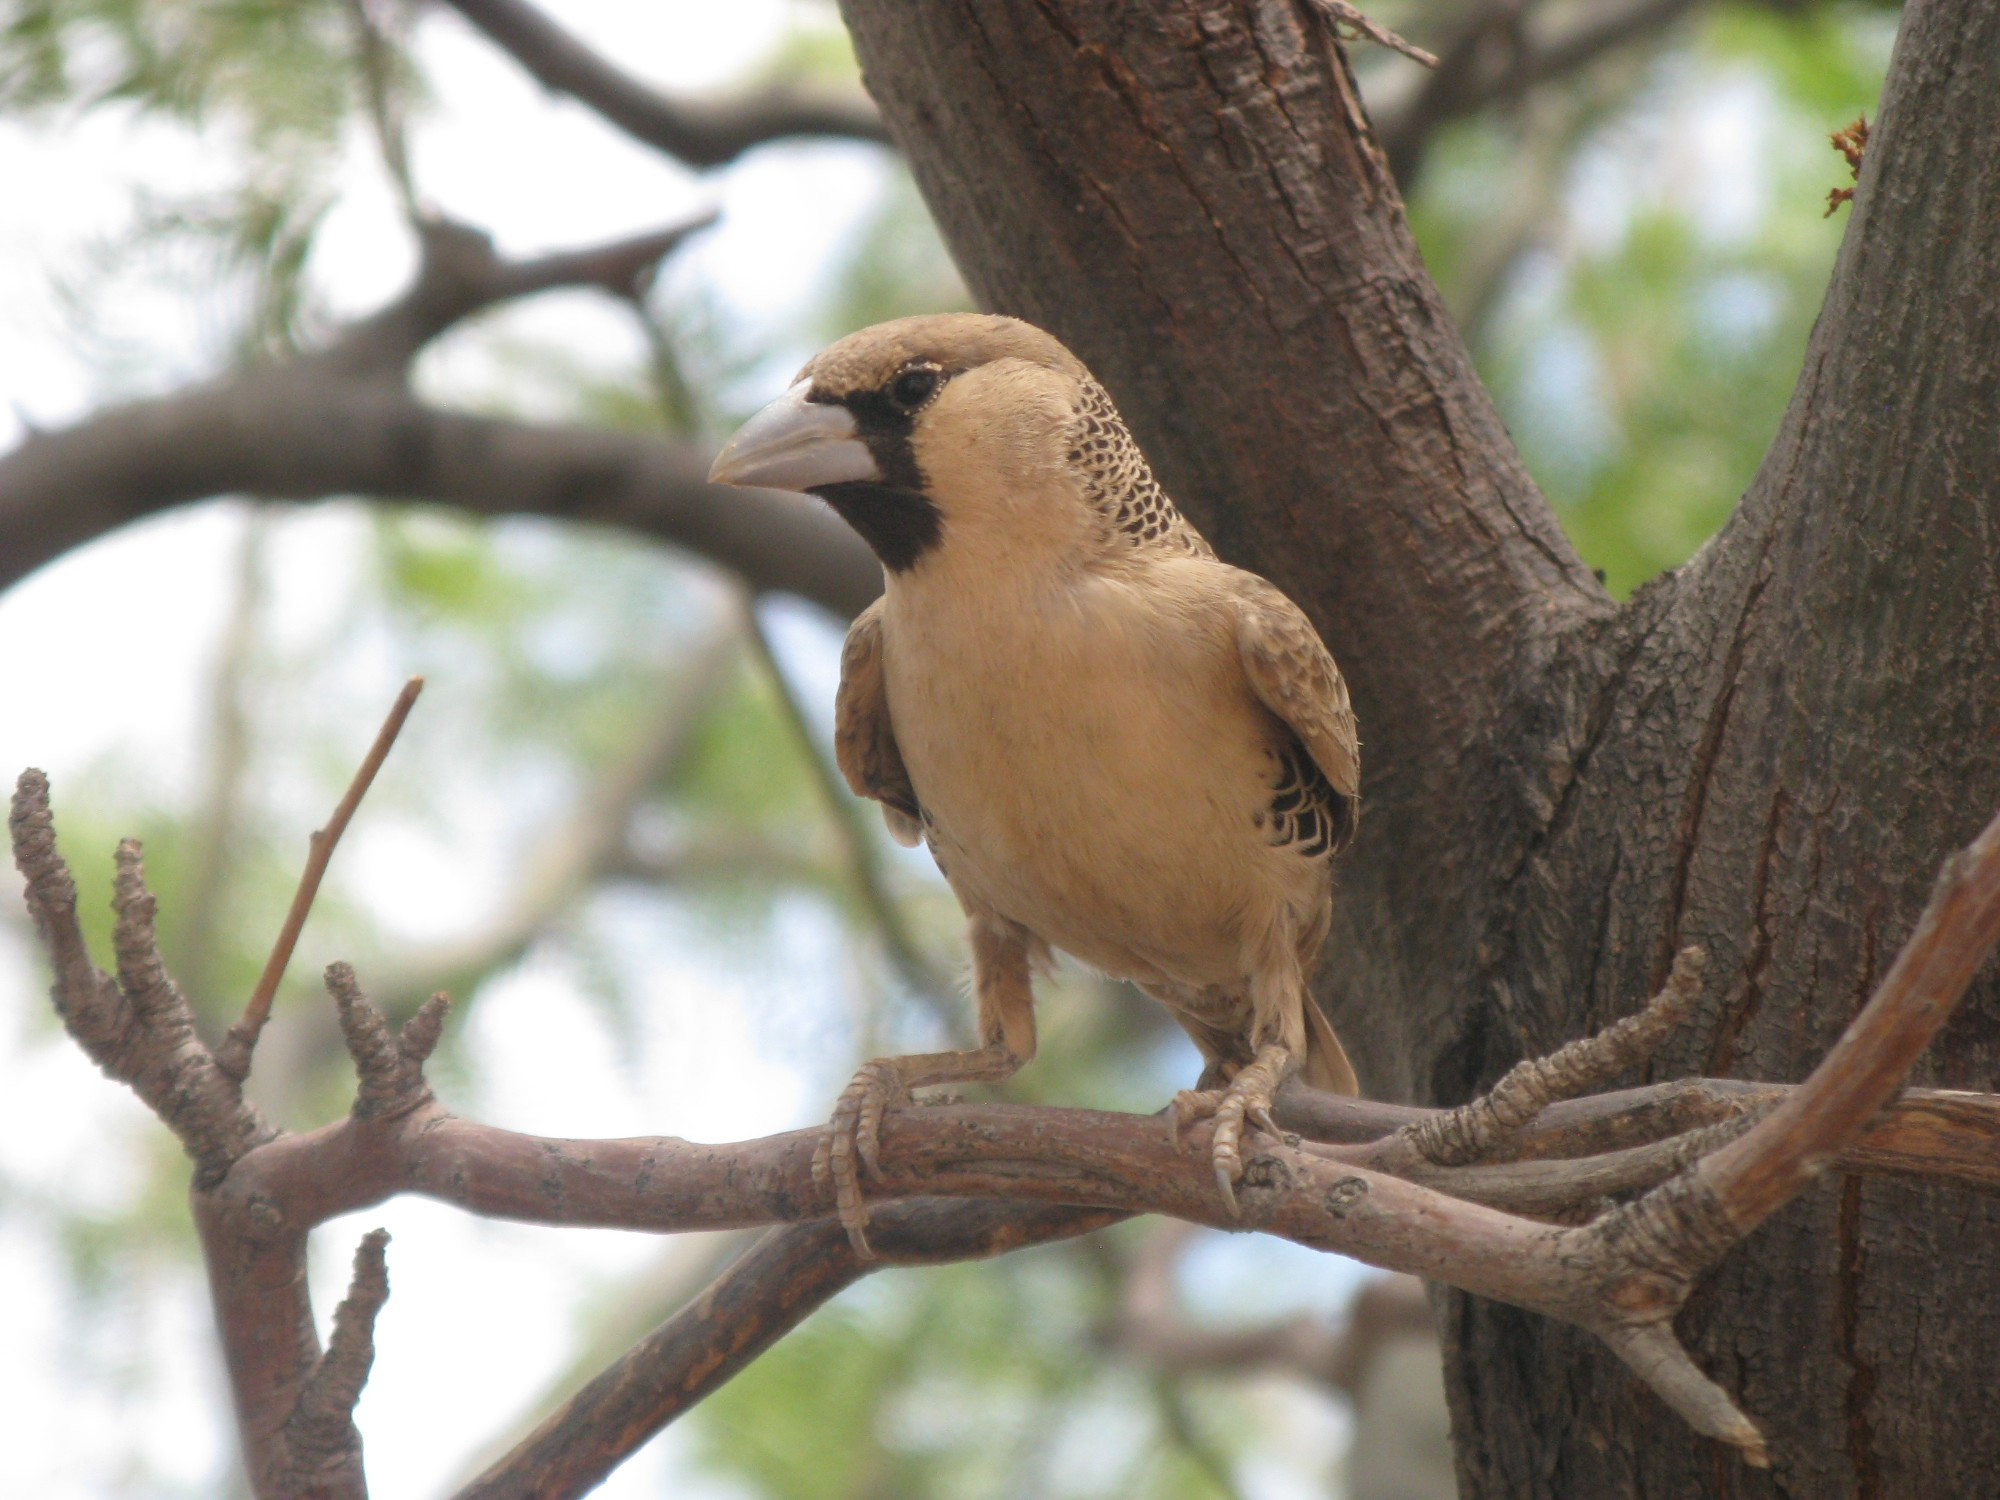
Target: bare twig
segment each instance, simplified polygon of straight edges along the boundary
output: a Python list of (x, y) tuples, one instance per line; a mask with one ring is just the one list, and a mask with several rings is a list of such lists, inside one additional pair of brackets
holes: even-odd
[(1698, 1163), (1692, 1174), (1716, 1197), (1740, 1236), (1793, 1197), (1862, 1136), (1900, 1090), (1910, 1069), (1945, 1021), (2000, 937), (2000, 817), (1995, 817), (1970, 847), (1948, 859), (1916, 928), (1871, 999), (1812, 1074), (1747, 1135)]
[(270, 1013), (272, 1002), (340, 838), (386, 758), (424, 685), (422, 677), (412, 677), (401, 689), (370, 748), (325, 827), (310, 835), (308, 858), (292, 902), (264, 968), (241, 1017), (215, 1051), (215, 1061), (225, 1074), (240, 1083), (248, 1076), (253, 1051)]
[(328, 1344), (307, 1378), (284, 1430), (287, 1456), (281, 1479), (286, 1494), (329, 1500), (365, 1500), (367, 1488), (362, 1466), (362, 1444), (352, 1416), (374, 1361), (374, 1323), (388, 1296), (385, 1252), (389, 1235), (377, 1228), (364, 1236), (356, 1252), (349, 1292), (336, 1310)]
[(725, 164), (758, 144), (793, 137), (832, 136), (887, 143), (887, 132), (866, 99), (857, 95), (810, 95), (774, 90), (733, 101), (683, 101), (667, 97), (598, 54), (526, 0), (449, 0), (453, 7), (551, 91), (574, 97), (630, 136), (699, 169)]
[(93, 965), (77, 919), (75, 881), (55, 845), (47, 777), (31, 769), (20, 776), (9, 818), (15, 861), (26, 880), (26, 901), (54, 967), (52, 998), (68, 1032), (107, 1075), (128, 1085), (173, 1132), (196, 1163), (198, 1185), (219, 1179), (242, 1154), (275, 1135), (218, 1065), (197, 1033), (192, 1011), (160, 961), (154, 931), (155, 902), (145, 884), (140, 845), (128, 839), (118, 847), (115, 893), (118, 980)]
[(1311, 0), (1334, 29), (1344, 26), (1363, 37), (1413, 60), (1427, 68), (1436, 68), (1440, 62), (1437, 56), (1409, 42), (1394, 32), (1374, 21), (1356, 6), (1345, 0)]
[(1691, 946), (1678, 953), (1664, 987), (1642, 1010), (1589, 1037), (1572, 1042), (1544, 1058), (1526, 1060), (1512, 1068), (1486, 1095), (1464, 1106), (1418, 1121), (1400, 1133), (1400, 1139), (1427, 1161), (1440, 1166), (1462, 1166), (1482, 1158), (1554, 1102), (1592, 1092), (1624, 1070), (1646, 1061), (1670, 1032), (1682, 1022), (1697, 999), (1707, 960), (1703, 949)]
[[(1689, 1078), (1556, 1103), (1494, 1153), (1493, 1161), (1567, 1160), (1621, 1151), (1758, 1113), (1789, 1093), (1791, 1086), (1733, 1079)], [(1839, 1158), (1842, 1171), (1862, 1175), (1919, 1175), (1980, 1190), (2000, 1190), (2000, 1096), (1947, 1090), (1909, 1089)], [(1430, 1113), (1415, 1107), (1346, 1098), (1311, 1090), (1294, 1081), (1281, 1090), (1273, 1111), (1278, 1124), (1313, 1141), (1368, 1147)]]
[(357, 1119), (380, 1118), (405, 1113), (431, 1102), (432, 1097), (422, 1069), (440, 1037), (450, 998), (441, 992), (430, 997), (397, 1034), (392, 1034), (384, 1014), (365, 999), (351, 965), (337, 961), (325, 970), (325, 986), (335, 1000), (339, 1022), (360, 1083), (353, 1112)]

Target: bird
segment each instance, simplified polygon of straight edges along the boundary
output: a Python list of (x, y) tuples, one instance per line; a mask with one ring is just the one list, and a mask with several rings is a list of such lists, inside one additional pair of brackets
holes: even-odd
[(1245, 1121), (1274, 1134), (1272, 1095), (1292, 1073), (1333, 1092), (1359, 1093), (1346, 1051), (1306, 987), (1331, 925), (1334, 858), (1354, 835), (1360, 811), (1360, 740), (1347, 686), (1307, 615), (1272, 582), (1222, 561), (1166, 494), (1106, 390), (1056, 337), (1018, 318), (966, 313), (907, 317), (861, 329), (824, 349), (718, 452), (710, 478), (720, 484), (800, 492), (821, 499), (867, 543), (883, 567), (884, 590), (847, 631), (835, 706), (835, 759), (853, 792), (875, 801), (898, 843), (926, 845), (967, 916), (978, 1047), (868, 1061), (841, 1095), (812, 1162), (859, 1256), (870, 1257), (861, 1171), (878, 1177), (881, 1121), (928, 1085), (1006, 1080), (1036, 1054), (1033, 975), (1058, 949), (1160, 1001), (1195, 1042), (1205, 1068), (1167, 1109), (1170, 1133), (1212, 1116), (1211, 1162), (1219, 1192), (1234, 1213)]

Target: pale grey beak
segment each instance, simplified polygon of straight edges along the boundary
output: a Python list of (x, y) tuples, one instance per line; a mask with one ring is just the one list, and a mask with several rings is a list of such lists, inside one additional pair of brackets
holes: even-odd
[(811, 382), (802, 380), (747, 421), (717, 455), (709, 475), (711, 482), (735, 486), (803, 491), (838, 483), (882, 478), (872, 455), (857, 435), (854, 417), (842, 406), (806, 401)]

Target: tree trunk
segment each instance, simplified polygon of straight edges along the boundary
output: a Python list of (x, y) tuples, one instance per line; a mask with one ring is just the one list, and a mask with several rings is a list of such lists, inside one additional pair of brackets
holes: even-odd
[[(2000, 0), (1919, 0), (1908, 9), (1829, 296), (1783, 429), (1728, 528), (1692, 562), (1615, 608), (1581, 565), (1512, 449), (1419, 260), (1342, 57), (1307, 0), (1008, 0), (941, 6), (843, 0), (867, 77), (977, 295), (1057, 331), (1110, 386), (1175, 496), (1229, 558), (1273, 577), (1312, 612), (1353, 684), (1366, 744), (1368, 813), (1348, 858), (1321, 993), (1375, 1095), (1457, 1103), (1505, 1068), (1634, 1008), (1684, 942), (1713, 955), (1702, 1015), (1657, 1069), (1795, 1081), (1850, 1019), (1919, 910), (1932, 871), (2000, 805), (2000, 169)], [(2000, 1452), (2000, 1208), (1957, 1191), (1848, 1180), (1812, 1193), (1729, 1259), (1681, 1319), (1695, 1355), (1769, 1427), (1778, 1466), (1762, 1475), (1689, 1433), (1587, 1336), (1455, 1294), (1442, 1302), (1462, 1484), (1477, 1496), (1967, 1496), (1992, 1492)], [(1990, 975), (1969, 998), (1918, 1082), (2000, 1088), (2000, 988)]]

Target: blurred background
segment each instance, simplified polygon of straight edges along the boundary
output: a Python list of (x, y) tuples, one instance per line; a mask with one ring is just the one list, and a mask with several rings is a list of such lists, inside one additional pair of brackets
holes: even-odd
[[(608, 530), (351, 500), (278, 507), (222, 497), (95, 540), (0, 594), (0, 769), (47, 768), (63, 842), (102, 934), (116, 838), (144, 838), (170, 965), (218, 1032), (241, 1006), (288, 899), (302, 856), (405, 675), (430, 687), (334, 865), (256, 1065), (255, 1094), (287, 1126), (334, 1119), (353, 1084), (315, 974), (345, 956), (394, 1010), (444, 986), (461, 1001), (432, 1076), (452, 1109), (524, 1131), (736, 1139), (818, 1122), (859, 1059), (938, 1045), (968, 1025), (956, 909), (926, 857), (897, 849), (829, 777), (840, 621), (794, 599), (750, 597), (707, 562)], [(0, 0), (0, 450), (106, 407), (312, 348), (397, 295), (417, 269), (416, 217), (476, 225), (510, 258), (593, 244), (713, 215), (626, 297), (573, 289), (492, 307), (426, 348), (412, 379), (438, 405), (716, 441), (837, 334), (885, 317), (968, 304), (897, 154), (865, 139), (784, 139), (697, 172), (545, 89), (453, 8), (395, 0)], [(1373, 12), (1486, 80), (1454, 113), (1403, 58), (1352, 48), (1371, 110), (1406, 127), (1397, 156), (1418, 238), (1513, 432), (1589, 561), (1620, 595), (1686, 558), (1728, 513), (1777, 425), (1843, 228), (1825, 196), (1849, 177), (1826, 137), (1874, 103), (1894, 31), (1894, 7), (1815, 3), (1383, 4)], [(851, 1290), (623, 1469), (602, 1493), (716, 1500), (998, 1496), (1410, 1500), (1451, 1494), (1435, 1350), (1412, 1288), (1275, 1241), (1142, 1224), (987, 1265), (879, 1275)], [(177, 1147), (125, 1091), (102, 1081), (53, 1023), (31, 931), (10, 897), (0, 929), (0, 1493), (57, 1499), (241, 1494)], [(315, 1236), (315, 1306), (329, 1316), (361, 1230), (386, 1224), (393, 1286), (359, 1420), (381, 1500), (442, 1494), (702, 1284), (742, 1241), (524, 1229), (404, 1200)], [(560, 0), (548, 13), (650, 87), (689, 99), (810, 90), (866, 111), (837, 10), (815, 0)], [(1199, 1071), (1191, 1046), (1145, 1001), (1067, 968), (1045, 990), (1043, 1052), (1006, 1096), (1151, 1111)], [(1599, 46), (1534, 68), (1523, 40), (1597, 23)]]

